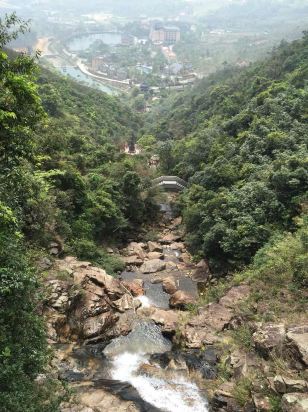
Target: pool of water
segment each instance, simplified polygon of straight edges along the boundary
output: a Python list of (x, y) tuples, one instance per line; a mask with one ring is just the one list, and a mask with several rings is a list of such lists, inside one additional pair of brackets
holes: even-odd
[(75, 52), (85, 51), (93, 44), (98, 40), (99, 40), (108, 45), (113, 46), (121, 44), (122, 40), (121, 34), (117, 33), (99, 33), (97, 34), (87, 34), (74, 38), (67, 43), (67, 46), (70, 51)]
[(90, 77), (80, 71), (77, 67), (69, 66), (64, 66), (66, 67), (62, 67), (58, 68), (63, 75), (70, 77), (79, 82), (85, 83), (88, 86), (106, 93), (112, 95), (116, 94), (116, 91)]

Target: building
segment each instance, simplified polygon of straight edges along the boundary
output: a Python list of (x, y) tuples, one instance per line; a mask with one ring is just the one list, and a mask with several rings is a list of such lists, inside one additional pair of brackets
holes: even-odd
[(178, 27), (174, 26), (164, 26), (158, 23), (153, 26), (150, 33), (150, 40), (154, 43), (161, 43), (165, 44), (170, 45), (174, 44), (180, 41), (181, 35), (180, 30)]
[(137, 39), (133, 36), (129, 34), (125, 33), (124, 32), (121, 36), (121, 44), (125, 46), (133, 46), (135, 44), (136, 40)]
[(92, 61), (91, 66), (92, 70), (97, 71), (101, 70), (104, 65), (104, 57), (100, 56), (95, 56), (97, 57), (92, 58)]

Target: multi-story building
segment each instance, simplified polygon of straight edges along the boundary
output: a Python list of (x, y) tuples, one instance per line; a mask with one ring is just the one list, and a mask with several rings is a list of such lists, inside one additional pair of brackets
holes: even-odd
[(176, 43), (180, 41), (181, 35), (180, 30), (178, 27), (174, 26), (164, 26), (160, 24), (155, 24), (152, 28), (150, 34), (150, 40), (154, 43), (161, 43), (171, 45)]

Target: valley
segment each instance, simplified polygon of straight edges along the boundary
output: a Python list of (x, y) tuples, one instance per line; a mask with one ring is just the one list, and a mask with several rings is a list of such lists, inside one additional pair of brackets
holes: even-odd
[[(308, 33), (300, 34), (307, 10), (302, 2), (222, 1), (220, 8), (213, 2), (184, 1), (131, 3), (106, 1), (102, 12), (95, 0), (86, 4), (45, 0), (34, 8), (19, 1), (0, 3), (0, 11), (18, 5), (21, 15), (33, 17), (33, 32), (28, 33), (29, 24), (12, 13), (0, 18), (0, 410), (5, 412), (306, 412), (308, 405), (307, 237)], [(32, 46), (43, 48), (41, 57), (34, 57)], [(283, 28), (289, 40), (278, 43)]]

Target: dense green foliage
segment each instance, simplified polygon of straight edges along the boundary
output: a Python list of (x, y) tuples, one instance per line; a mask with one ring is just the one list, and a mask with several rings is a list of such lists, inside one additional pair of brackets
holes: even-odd
[(56, 412), (59, 399), (47, 380), (41, 386), (35, 379), (39, 373), (43, 372), (48, 358), (47, 344), (42, 320), (37, 313), (40, 282), (30, 263), (28, 249), (48, 247), (51, 241), (56, 241), (59, 247), (103, 265), (111, 273), (121, 269), (119, 261), (107, 255), (102, 245), (107, 241), (126, 239), (131, 230), (137, 230), (146, 220), (155, 218), (156, 209), (148, 189), (149, 183), (140, 171), (142, 167), (138, 159), (128, 158), (121, 152), (121, 145), (132, 138), (139, 124), (134, 115), (116, 99), (61, 78), (47, 71), (39, 72), (35, 59), (5, 51), (4, 47), (21, 32), (28, 28), (13, 15), (0, 21), (0, 254), (0, 409), (4, 412)]
[[(47, 359), (47, 348), (42, 320), (36, 313), (38, 283), (35, 275), (28, 262), (21, 227), (25, 197), (35, 185), (35, 178), (29, 170), (29, 165), (33, 158), (34, 136), (33, 131), (37, 122), (42, 119), (43, 113), (34, 83), (35, 66), (32, 59), (25, 57), (9, 58), (2, 48), (9, 40), (18, 34), (11, 30), (18, 21), (14, 15), (0, 22), (0, 86), (1, 90), (0, 103), (0, 256), (0, 403), (2, 412), (43, 411), (55, 411), (57, 406), (57, 398), (49, 397), (50, 386), (46, 381), (44, 387), (37, 385), (33, 379), (42, 371)], [(21, 26), (20, 30), (25, 30), (26, 26)]]
[[(124, 143), (134, 138), (134, 132), (138, 127), (138, 121), (128, 108), (122, 107), (116, 99), (60, 78), (45, 71), (39, 78), (39, 90), (43, 106), (49, 116), (47, 123), (42, 124), (37, 132), (37, 150), (39, 154), (40, 172), (49, 186), (49, 220), (51, 231), (57, 233), (70, 245), (79, 250), (79, 244), (81, 240), (101, 242), (125, 237), (132, 229), (136, 230), (147, 218), (152, 218), (156, 208), (151, 204), (150, 194), (143, 193), (150, 184), (138, 174), (139, 160), (126, 157), (120, 150)], [(35, 222), (36, 226), (38, 222), (37, 216)]]
[(181, 200), (191, 248), (194, 253), (208, 257), (213, 268), (218, 271), (248, 263), (257, 251), (274, 233), (295, 228), (293, 218), (301, 213), (307, 189), (307, 179), (308, 93), (307, 88), (308, 62), (308, 34), (303, 39), (290, 44), (284, 43), (274, 51), (270, 58), (245, 70), (228, 69), (203, 81), (194, 90), (176, 98), (170, 111), (166, 112), (163, 107), (156, 117), (150, 132), (165, 141), (160, 146), (162, 158), (162, 170), (189, 180), (190, 186)]

